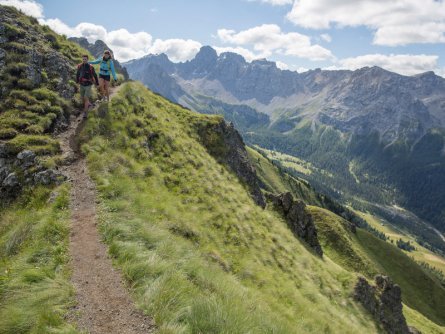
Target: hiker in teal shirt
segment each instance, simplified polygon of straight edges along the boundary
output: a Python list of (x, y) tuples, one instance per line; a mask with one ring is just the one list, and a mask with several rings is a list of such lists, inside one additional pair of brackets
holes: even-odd
[(89, 64), (100, 64), (99, 77), (99, 89), (103, 98), (106, 98), (109, 102), (109, 85), (112, 74), (114, 81), (117, 81), (117, 78), (111, 53), (109, 50), (105, 50), (103, 56), (93, 61), (89, 62)]

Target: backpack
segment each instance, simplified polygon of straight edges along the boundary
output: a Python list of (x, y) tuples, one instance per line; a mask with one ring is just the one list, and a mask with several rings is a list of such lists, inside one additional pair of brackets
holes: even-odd
[(78, 64), (78, 70), (80, 67), (80, 72), (79, 81), (81, 85), (91, 85), (93, 82), (93, 66), (89, 64), (88, 65), (88, 69), (86, 72), (84, 64), (80, 64), (79, 66)]

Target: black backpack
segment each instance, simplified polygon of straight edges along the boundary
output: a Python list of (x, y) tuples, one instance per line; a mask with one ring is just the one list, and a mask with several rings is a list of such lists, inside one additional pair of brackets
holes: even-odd
[[(78, 70), (80, 67), (80, 71), (79, 82), (81, 85), (91, 85), (93, 82), (93, 66), (89, 64), (81, 64), (79, 65), (78, 66)], [(88, 65), (88, 69), (85, 68), (85, 65)]]

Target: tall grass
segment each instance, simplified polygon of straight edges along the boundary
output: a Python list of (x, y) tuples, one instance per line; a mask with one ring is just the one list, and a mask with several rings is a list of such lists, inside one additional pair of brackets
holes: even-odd
[(124, 86), (108, 107), (103, 106), (97, 114), (91, 115), (83, 133), (83, 149), (87, 156), (89, 167), (98, 188), (101, 203), (99, 214), (102, 234), (116, 263), (122, 270), (140, 308), (154, 317), (160, 333), (374, 333), (378, 331), (374, 323), (364, 310), (352, 301), (351, 293), (356, 277), (328, 259), (323, 260), (313, 255), (293, 236), (282, 219), (272, 211), (262, 209), (255, 205), (243, 186), (229, 169), (215, 160), (202, 145), (198, 129), (222, 120), (218, 117), (199, 115), (183, 109), (153, 94), (137, 83), (129, 83)]
[(68, 188), (66, 184), (55, 189), (50, 200), (50, 190), (42, 187), (26, 193), (20, 197), (17, 203), (6, 209), (0, 215), (0, 333), (76, 333), (75, 328), (68, 324), (64, 318), (68, 308), (73, 304), (73, 289), (69, 282), (69, 271), (67, 267), (68, 257), (67, 251), (69, 218), (68, 201)]

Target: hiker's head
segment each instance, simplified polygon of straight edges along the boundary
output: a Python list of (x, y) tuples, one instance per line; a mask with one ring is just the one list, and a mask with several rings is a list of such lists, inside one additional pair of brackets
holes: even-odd
[(107, 59), (111, 59), (112, 58), (111, 53), (109, 50), (105, 50), (103, 54), (103, 57)]
[(83, 55), (82, 57), (82, 61), (83, 63), (87, 63), (88, 61), (88, 55)]

